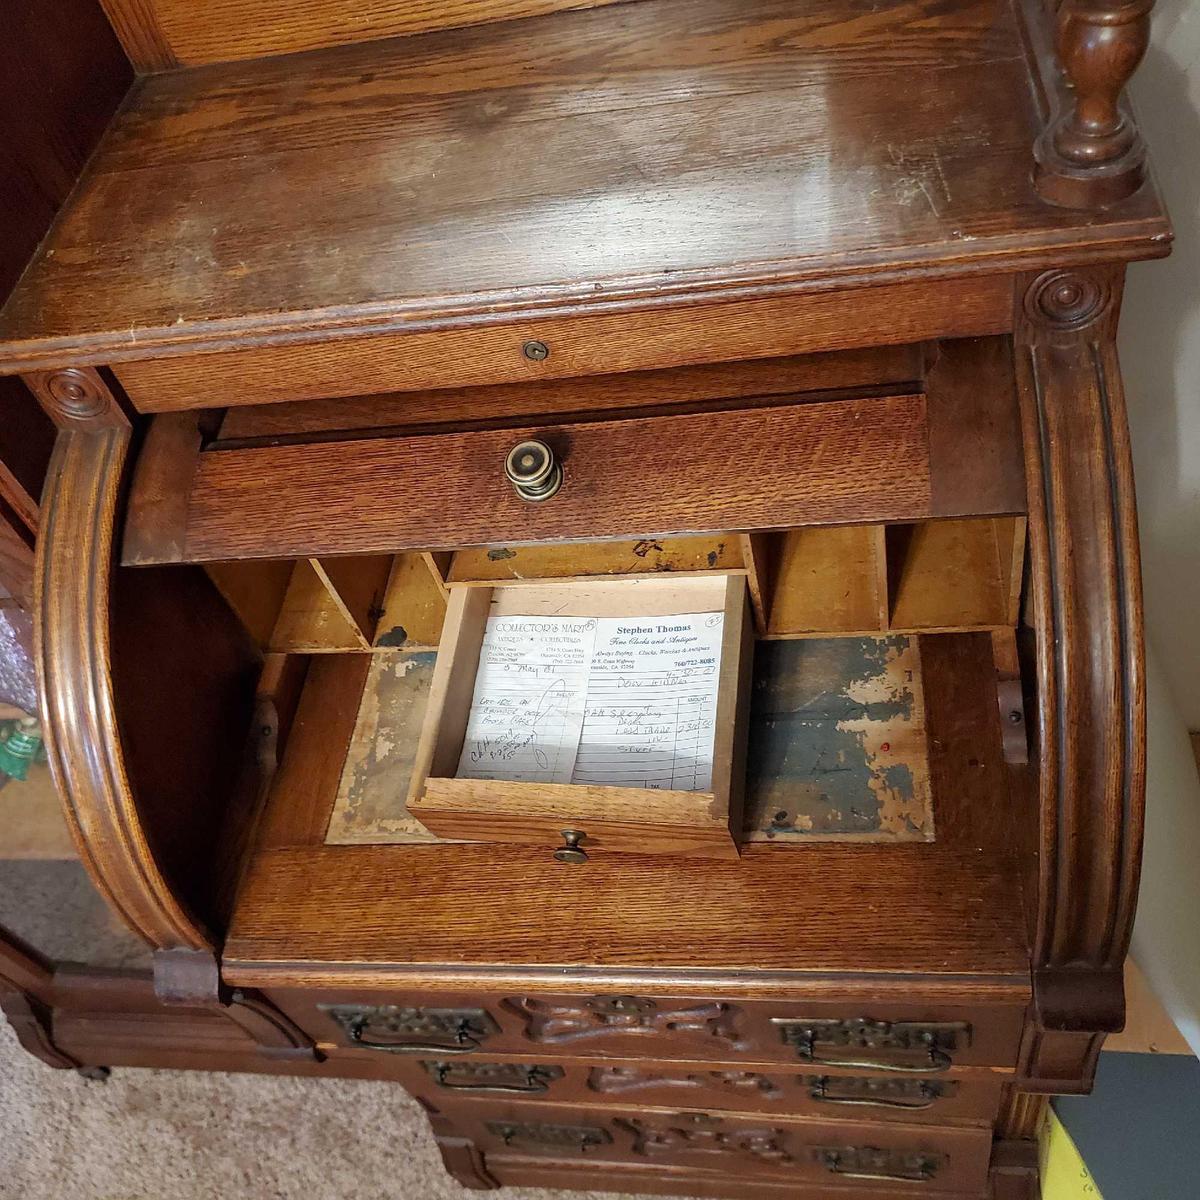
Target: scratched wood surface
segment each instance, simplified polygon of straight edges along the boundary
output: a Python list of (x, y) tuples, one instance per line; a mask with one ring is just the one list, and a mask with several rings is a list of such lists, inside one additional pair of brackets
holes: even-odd
[(798, 844), (819, 839), (898, 841), (932, 841), (934, 832), (919, 648), (917, 638), (895, 636), (761, 642), (757, 648), (750, 715), (745, 830), (747, 839)]
[[(916, 638), (882, 637), (759, 643), (756, 654), (751, 707), (744, 836), (749, 840), (791, 844), (833, 839), (888, 842), (932, 840), (934, 831), (919, 650)], [(427, 843), (448, 840), (432, 836), (408, 810), (406, 801), (436, 656), (433, 652), (377, 656), (372, 663), (325, 840), (331, 844)]]
[(407, 798), (416, 748), (425, 714), (437, 652), (420, 651), (374, 655), (326, 836), (327, 844), (441, 842), (407, 812)]
[(1010, 269), (1015, 265), (1166, 253), (1167, 227), (1152, 189), (1087, 217), (1040, 201), (1030, 179), (1030, 147), (1040, 127), (1017, 23), (1006, 0), (918, 0), (880, 5), (856, 0), (648, 0), (581, 11), (142, 77), (0, 318), (0, 357), (152, 357), (167, 347), (215, 350), (251, 336), (265, 341), (286, 332), (313, 338), (420, 322), (468, 323), (483, 314), (533, 315), (548, 303), (575, 305), (713, 295), (731, 286), (789, 286), (837, 276)]

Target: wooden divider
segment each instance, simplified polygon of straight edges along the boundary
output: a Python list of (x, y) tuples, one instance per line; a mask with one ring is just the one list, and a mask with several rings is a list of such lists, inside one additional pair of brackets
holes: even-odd
[(299, 653), (334, 653), (438, 648), (450, 586), (480, 587), (597, 578), (614, 579), (661, 575), (746, 574), (759, 638), (795, 638), (1012, 628), (1018, 623), (1024, 561), (1025, 517), (1012, 516), (947, 520), (891, 525), (814, 526), (769, 533), (725, 533), (677, 538), (470, 548), (454, 552), (417, 552), (275, 562), (251, 561), (212, 564), (207, 569), (224, 596), (265, 651)]

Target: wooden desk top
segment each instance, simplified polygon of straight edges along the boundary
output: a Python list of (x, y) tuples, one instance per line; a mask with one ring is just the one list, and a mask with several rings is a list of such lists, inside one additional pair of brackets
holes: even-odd
[(1031, 182), (1031, 146), (1041, 124), (1019, 22), (1007, 0), (911, 0), (881, 5), (855, 0), (646, 0), (636, 3), (147, 76), (136, 83), (91, 164), (0, 316), (0, 372), (378, 331), (444, 328), (502, 317), (701, 299), (1156, 256), (1168, 250), (1169, 227), (1152, 185), (1107, 211), (1071, 212), (1039, 201)]

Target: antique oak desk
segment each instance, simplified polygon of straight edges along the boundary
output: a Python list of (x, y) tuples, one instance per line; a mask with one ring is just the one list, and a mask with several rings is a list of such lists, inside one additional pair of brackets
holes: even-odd
[[(59, 1065), (170, 1065), (394, 1080), (426, 1105), (449, 1170), (468, 1188), (516, 1184), (720, 1197), (1030, 1196), (1036, 1177), (1030, 1141), (1044, 1094), (1088, 1090), (1101, 1040), (1123, 1022), (1122, 969), (1136, 898), (1142, 824), (1144, 699), (1136, 518), (1115, 334), (1126, 262), (1166, 254), (1171, 235), (1122, 89), (1146, 48), (1150, 0), (887, 0), (481, 0), (281, 4), (268, 0), (79, 0), (16, 32), (10, 70), (54, 81), (52, 117), (93, 141), (74, 155), (75, 182), (0, 314), (0, 373), (21, 378), (59, 427), (41, 510), (35, 580), (43, 715), (54, 771), (82, 861), (113, 907), (155, 952), (153, 973), (84, 977), (8, 952), (3, 1000), (32, 1048)], [(860, 832), (745, 841), (738, 856), (694, 857), (675, 815), (641, 831), (643, 854), (610, 848), (577, 812), (586, 862), (557, 841), (332, 836), (377, 665), (459, 653), (455, 587), (511, 584), (534, 578), (735, 580), (757, 689), (766, 663), (800, 661), (810, 640), (883, 638), (921, 661), (915, 710), (931, 823), (886, 808)], [(545, 443), (564, 479), (550, 499), (526, 500), (505, 476), (505, 454), (524, 439)], [(743, 770), (744, 704), (728, 732), (727, 766), (753, 792), (780, 782), (752, 731)], [(386, 749), (413, 767), (420, 720)]]

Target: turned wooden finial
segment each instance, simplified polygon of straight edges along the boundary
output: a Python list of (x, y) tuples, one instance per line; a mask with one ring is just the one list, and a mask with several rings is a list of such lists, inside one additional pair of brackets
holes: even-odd
[(1115, 203), (1136, 191), (1145, 179), (1145, 149), (1140, 136), (1121, 100), (1122, 92), (1144, 55), (1149, 42), (1150, 14), (1155, 0), (1064, 0), (1058, 12), (1057, 46), (1060, 62), (1072, 90), (1066, 103), (1035, 145), (1037, 188), (1046, 201), (1070, 207), (1092, 207)]

